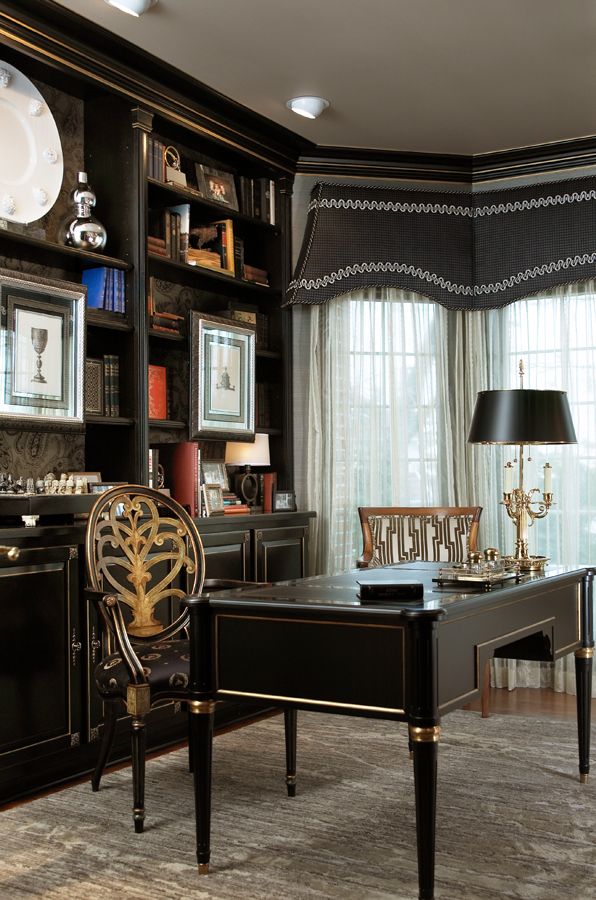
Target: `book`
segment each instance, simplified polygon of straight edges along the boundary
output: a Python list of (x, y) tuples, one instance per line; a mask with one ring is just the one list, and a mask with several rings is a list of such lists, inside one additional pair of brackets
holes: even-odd
[(163, 461), (166, 480), (170, 485), (172, 497), (185, 508), (193, 518), (199, 517), (201, 513), (201, 450), (196, 442), (185, 441), (174, 445), (163, 445), (161, 458)]
[(168, 418), (167, 401), (167, 370), (165, 366), (151, 365), (148, 366), (148, 387), (149, 409), (149, 419), (160, 420), (164, 420)]
[(176, 258), (181, 262), (186, 262), (189, 245), (190, 221), (190, 203), (185, 203), (171, 207), (171, 211), (177, 215), (177, 233), (176, 238), (177, 254)]
[(105, 301), (108, 272), (108, 267), (99, 267), (97, 268), (83, 269), (82, 276), (82, 282), (87, 288), (87, 308), (92, 309), (106, 309)]
[(261, 497), (264, 513), (271, 513), (273, 506), (273, 492), (275, 491), (277, 483), (277, 475), (274, 471), (269, 473), (265, 473), (260, 476)]

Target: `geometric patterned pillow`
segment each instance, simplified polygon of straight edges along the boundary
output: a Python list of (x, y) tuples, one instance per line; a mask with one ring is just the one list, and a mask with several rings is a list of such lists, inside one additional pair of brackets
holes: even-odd
[(368, 567), (376, 567), (408, 560), (419, 560), (441, 562), (464, 562), (468, 555), (469, 534), (473, 515), (389, 515), (370, 515), (368, 520), (373, 540), (373, 555)]

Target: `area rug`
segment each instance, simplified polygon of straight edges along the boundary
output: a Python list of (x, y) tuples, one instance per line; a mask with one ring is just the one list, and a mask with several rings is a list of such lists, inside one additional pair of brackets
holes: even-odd
[[(0, 897), (72, 900), (137, 898), (141, 900), (319, 900), (323, 898), (415, 900), (418, 895), (412, 765), (408, 757), (405, 725), (307, 713), (299, 714), (298, 793), (295, 799), (285, 797), (283, 721), (279, 716), (215, 738), (211, 874), (198, 878), (196, 867), (192, 782), (184, 749), (148, 762), (146, 794), (147, 817), (145, 834), (134, 835), (131, 814), (132, 794), (129, 768), (107, 775), (97, 795), (85, 783), (0, 813)], [(578, 781), (575, 723), (496, 715), (484, 720), (475, 712), (457, 712), (444, 717), (439, 762), (436, 900), (459, 900), (596, 898), (596, 782), (582, 786)]]

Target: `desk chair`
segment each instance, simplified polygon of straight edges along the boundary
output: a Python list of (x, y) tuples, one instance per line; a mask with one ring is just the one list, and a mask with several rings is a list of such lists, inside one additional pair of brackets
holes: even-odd
[(442, 562), (465, 562), (469, 551), (477, 549), (478, 528), (482, 507), (358, 507), (363, 537), (363, 553), (357, 562), (358, 568), (376, 567), (404, 561), (419, 560)]
[[(450, 563), (467, 561), (468, 551), (477, 550), (478, 529), (482, 507), (358, 507), (363, 537), (363, 553), (356, 563), (359, 568), (371, 568), (404, 561), (419, 560)], [(488, 662), (482, 677), (482, 690), (481, 695), (482, 717), (488, 717), (490, 670)]]
[[(92, 779), (92, 789), (97, 791), (114, 739), (118, 714), (124, 704), (132, 720), (133, 817), (135, 832), (143, 832), (145, 815), (144, 798), (146, 731), (145, 716), (156, 703), (186, 700), (189, 674), (188, 610), (182, 599), (189, 595), (200, 595), (206, 587), (210, 590), (240, 586), (242, 582), (204, 581), (205, 561), (201, 538), (191, 517), (176, 501), (158, 491), (137, 485), (122, 485), (113, 488), (100, 495), (90, 514), (86, 531), (87, 596), (95, 605), (106, 627), (108, 653), (95, 668), (96, 687), (105, 705), (104, 728), (97, 764)], [(295, 783), (296, 718), (293, 711), (285, 710), (287, 778), (288, 794)]]

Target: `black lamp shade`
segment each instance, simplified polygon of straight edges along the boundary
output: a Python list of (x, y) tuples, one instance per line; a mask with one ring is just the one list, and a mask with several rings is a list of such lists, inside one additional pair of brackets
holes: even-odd
[(519, 445), (524, 444), (564, 444), (577, 442), (566, 393), (562, 391), (547, 390), (514, 389), (504, 390), (482, 391), (478, 393), (468, 438), (470, 443), (503, 444)]

